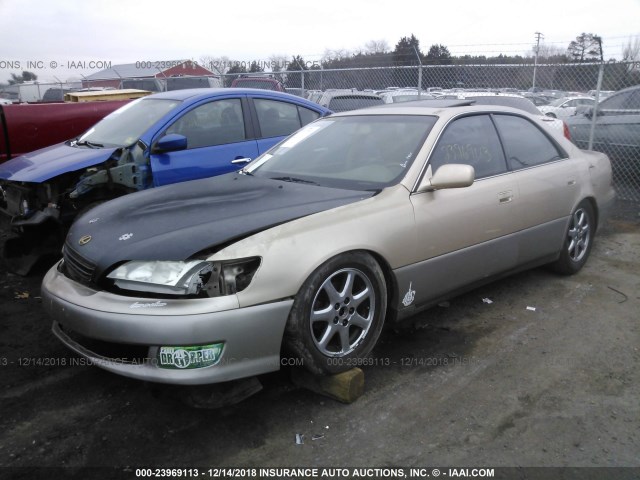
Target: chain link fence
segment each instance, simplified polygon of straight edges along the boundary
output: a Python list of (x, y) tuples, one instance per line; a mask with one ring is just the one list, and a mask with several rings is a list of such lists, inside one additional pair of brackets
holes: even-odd
[[(612, 160), (615, 187), (620, 198), (640, 202), (640, 62), (613, 62), (604, 63), (539, 64), (426, 65), (340, 69), (313, 69), (250, 74), (229, 74), (211, 77), (124, 78), (49, 84), (41, 83), (12, 86), (13, 90), (2, 92), (2, 96), (17, 101), (61, 101), (67, 91), (91, 88), (135, 88), (156, 91), (200, 87), (230, 87), (234, 82), (239, 86), (269, 88), (283, 90), (322, 104), (335, 111), (342, 111), (386, 102), (390, 103), (447, 96), (452, 99), (469, 91), (520, 95), (528, 98), (545, 114), (565, 121), (575, 144), (584, 149), (592, 149), (606, 153)], [(257, 86), (256, 77), (270, 79)]]
[[(364, 107), (375, 103), (371, 98), (380, 97), (379, 104), (433, 98), (455, 98), (469, 91), (518, 95), (528, 97), (543, 114), (563, 120), (568, 125), (572, 141), (580, 148), (605, 152), (612, 161), (614, 182), (619, 198), (640, 203), (640, 62), (612, 62), (608, 63), (582, 63), (526, 65), (434, 65), (339, 69), (318, 69), (290, 71), (254, 75), (267, 75), (281, 84), (285, 90), (322, 104), (335, 111)], [(227, 86), (240, 75), (223, 75), (223, 83)]]

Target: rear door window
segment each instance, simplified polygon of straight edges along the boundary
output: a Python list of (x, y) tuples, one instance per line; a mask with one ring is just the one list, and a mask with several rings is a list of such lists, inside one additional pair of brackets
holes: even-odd
[(279, 101), (255, 98), (254, 103), (260, 128), (263, 138), (282, 136), (288, 135), (294, 132), (311, 121), (319, 117), (319, 114), (308, 109), (289, 103)]
[(513, 115), (501, 115), (495, 114), (494, 119), (503, 143), (509, 168), (515, 170), (535, 166), (566, 157), (547, 136), (540, 129), (527, 119)]

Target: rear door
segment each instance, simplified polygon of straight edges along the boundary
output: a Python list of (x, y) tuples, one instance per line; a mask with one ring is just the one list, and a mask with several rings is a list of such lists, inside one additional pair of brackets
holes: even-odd
[(493, 118), (502, 141), (512, 178), (517, 182), (520, 200), (514, 206), (513, 228), (518, 232), (518, 264), (526, 263), (558, 252), (563, 242), (568, 217), (576, 203), (580, 192), (579, 185), (586, 180), (582, 177), (586, 170), (582, 159), (570, 158), (552, 138), (549, 134), (529, 119), (517, 115), (501, 114), (494, 114)]

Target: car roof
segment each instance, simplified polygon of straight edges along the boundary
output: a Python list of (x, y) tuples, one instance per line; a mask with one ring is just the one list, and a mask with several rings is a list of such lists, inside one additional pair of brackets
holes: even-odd
[(322, 106), (317, 103), (308, 101), (302, 97), (283, 92), (252, 88), (217, 88), (199, 88), (175, 90), (157, 93), (143, 98), (146, 99), (162, 99), (183, 101), (187, 100), (196, 102), (197, 101), (218, 96), (235, 95), (250, 95), (263, 97), (278, 98), (307, 106), (315, 110), (330, 112), (326, 107)]
[(371, 106), (367, 108), (332, 114), (332, 117), (338, 117), (358, 115), (418, 115), (448, 117), (453, 117), (462, 113), (479, 113), (494, 112), (509, 113), (527, 116), (531, 118), (532, 115), (523, 110), (515, 108), (495, 105), (473, 105), (473, 100), (420, 100), (422, 101), (409, 102)]
[(594, 98), (588, 95), (574, 95), (572, 96), (568, 96), (557, 100), (563, 100), (568, 101), (566, 100), (581, 99), (592, 99)]
[(173, 100), (182, 100), (203, 98), (214, 97), (218, 95), (239, 94), (253, 94), (281, 96), (284, 98), (288, 98), (299, 99), (299, 97), (281, 92), (251, 88), (226, 88), (217, 87), (213, 88), (199, 88), (176, 90), (157, 93), (144, 98), (168, 99)]
[(233, 81), (238, 82), (247, 81), (251, 80), (252, 81), (263, 81), (271, 83), (280, 83), (276, 79), (272, 77), (258, 76), (242, 76), (240, 77), (234, 78)]
[(534, 115), (538, 115), (542, 113), (540, 111), (531, 100), (526, 97), (516, 94), (507, 93), (503, 94), (494, 94), (486, 92), (484, 94), (481, 92), (468, 92), (470, 95), (464, 92), (451, 95), (444, 95), (447, 97), (458, 96), (458, 100), (468, 100), (478, 105), (499, 105), (511, 107), (522, 110)]
[[(418, 89), (407, 88), (405, 89), (400, 89), (382, 92), (377, 95), (380, 95), (394, 96), (409, 95), (418, 95)], [(422, 90), (420, 95), (427, 95), (432, 96), (428, 91)]]
[[(427, 107), (432, 108), (443, 108), (463, 106), (469, 106), (473, 105), (474, 100), (456, 99), (447, 100), (433, 99), (428, 99), (426, 100), (421, 100), (409, 102), (402, 104), (404, 107), (415, 108), (423, 108)], [(393, 108), (400, 104), (386, 104), (383, 106), (369, 107), (372, 108)]]
[(640, 89), (640, 84), (638, 85), (636, 85), (628, 87), (615, 91), (614, 90), (614, 94), (618, 94), (620, 93), (627, 92), (635, 90)]

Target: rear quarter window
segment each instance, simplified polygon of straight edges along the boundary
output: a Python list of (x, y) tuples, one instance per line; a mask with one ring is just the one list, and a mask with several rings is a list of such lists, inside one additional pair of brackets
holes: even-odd
[(288, 135), (301, 128), (301, 123), (298, 111), (298, 107), (294, 104), (279, 101), (263, 99), (254, 99), (254, 103), (261, 131), (263, 137), (267, 138), (271, 137)]

